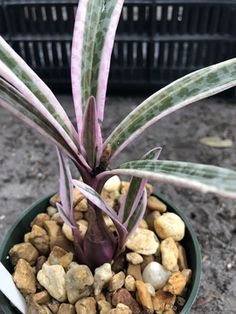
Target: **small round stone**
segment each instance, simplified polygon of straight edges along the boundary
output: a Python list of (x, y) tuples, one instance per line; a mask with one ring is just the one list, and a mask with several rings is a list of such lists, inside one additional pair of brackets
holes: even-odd
[(144, 255), (148, 255), (155, 254), (159, 248), (160, 243), (157, 237), (154, 232), (151, 231), (146, 229), (137, 228), (137, 229), (134, 234), (130, 237), (126, 243), (126, 247), (131, 250), (137, 253)]
[(154, 227), (157, 234), (161, 239), (165, 239), (169, 237), (172, 237), (175, 241), (179, 241), (183, 239), (185, 232), (185, 225), (182, 219), (177, 215), (173, 213), (165, 213), (159, 217), (156, 218), (154, 222)]
[(129, 275), (127, 275), (127, 277), (125, 279), (125, 288), (129, 291), (135, 291), (136, 289), (135, 280), (133, 276)]
[(160, 289), (164, 286), (169, 278), (171, 273), (164, 268), (160, 263), (156, 262), (150, 262), (145, 268), (142, 275), (143, 275), (143, 278), (144, 282), (149, 283), (156, 289), (154, 290)]
[(134, 265), (141, 264), (143, 261), (143, 257), (139, 254), (134, 252), (130, 252), (126, 254), (126, 258), (128, 262), (132, 263)]
[(104, 189), (108, 192), (110, 192), (119, 191), (121, 183), (120, 178), (116, 175), (107, 180), (104, 186)]

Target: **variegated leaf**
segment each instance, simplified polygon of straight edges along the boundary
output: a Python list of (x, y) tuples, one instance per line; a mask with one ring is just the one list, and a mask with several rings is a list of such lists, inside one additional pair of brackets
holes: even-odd
[[(126, 227), (129, 223), (130, 218), (134, 215), (134, 214), (138, 205), (143, 194), (144, 189), (147, 182), (147, 178), (141, 178), (133, 177), (130, 182), (130, 185), (126, 196), (124, 200), (121, 204), (121, 207), (119, 211), (119, 218)], [(144, 160), (158, 159), (159, 155), (160, 155), (161, 149), (160, 147), (157, 147), (146, 153), (141, 159)]]
[[(52, 92), (48, 87), (24, 61), (7, 43), (0, 35), (0, 59), (9, 69), (21, 82), (21, 86), (15, 86), (14, 82), (10, 81), (9, 82), (18, 89), (27, 97), (25, 93), (27, 89), (38, 99), (45, 108), (50, 115), (56, 120), (74, 142), (77, 143), (77, 134), (72, 124), (64, 110)], [(2, 67), (0, 67), (0, 76), (2, 76)]]
[(102, 139), (101, 128), (98, 119), (97, 114), (96, 101), (95, 99), (92, 95), (88, 100), (88, 101), (83, 118), (83, 125), (81, 135), (81, 142), (83, 147), (85, 151), (85, 155), (87, 159), (88, 163), (91, 167), (93, 169), (97, 167), (99, 165), (102, 152), (102, 146), (103, 144)]
[[(118, 174), (119, 175), (129, 175), (156, 180), (162, 182), (171, 183), (181, 187), (181, 186), (196, 189), (205, 192), (212, 192), (227, 197), (236, 198), (236, 171), (231, 170), (215, 166), (201, 164), (197, 164), (189, 162), (171, 161), (165, 161), (161, 160), (155, 161), (151, 160), (145, 161), (130, 161), (109, 172), (110, 175)], [(105, 171), (102, 175), (106, 175)]]
[(127, 229), (129, 233), (129, 238), (136, 229), (140, 223), (145, 213), (147, 206), (147, 193), (145, 189), (144, 191), (143, 196), (140, 201), (140, 202), (136, 208), (135, 212), (133, 214), (128, 221), (127, 228)]
[(157, 121), (171, 113), (187, 105), (220, 92), (236, 85), (236, 58), (234, 58), (218, 64), (210, 66), (187, 75), (181, 78), (162, 89), (151, 96), (142, 103), (123, 120), (115, 129), (105, 142), (104, 145), (104, 149), (109, 144), (111, 148), (111, 160), (125, 147), (148, 127)]
[(112, 49), (113, 47), (115, 34), (124, 0), (111, 0), (107, 1), (101, 0), (80, 0), (75, 21), (74, 34), (73, 36), (71, 70), (73, 95), (78, 126), (79, 131), (82, 119), (82, 108), (86, 105), (87, 99), (91, 96), (96, 97), (98, 117), (101, 122), (103, 120), (105, 99)]
[(71, 158), (75, 160), (79, 160), (78, 152), (74, 148), (70, 146), (53, 125), (35, 108), (29, 103), (27, 99), (24, 98), (22, 94), (9, 84), (1, 79), (0, 80), (0, 105), (10, 111), (16, 116), (30, 126), (36, 130), (42, 135), (62, 149), (66, 151)]
[(68, 158), (63, 154), (63, 152), (58, 149), (57, 150), (58, 160), (59, 162), (60, 180), (59, 179), (60, 185), (60, 195), (62, 207), (60, 204), (57, 204), (58, 209), (66, 223), (72, 228), (77, 228), (76, 223), (74, 216), (73, 205), (73, 185), (72, 178), (70, 170)]

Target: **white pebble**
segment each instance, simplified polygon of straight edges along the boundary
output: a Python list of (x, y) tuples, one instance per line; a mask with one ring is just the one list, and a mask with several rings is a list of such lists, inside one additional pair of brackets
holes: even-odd
[(104, 184), (104, 189), (108, 192), (110, 192), (119, 191), (121, 183), (120, 178), (118, 176), (114, 176), (112, 177), (106, 181), (105, 186)]
[(144, 282), (149, 283), (153, 286), (155, 290), (160, 289), (165, 285), (169, 278), (171, 273), (164, 268), (160, 263), (156, 262), (150, 262), (145, 268), (142, 275), (143, 275), (143, 278)]

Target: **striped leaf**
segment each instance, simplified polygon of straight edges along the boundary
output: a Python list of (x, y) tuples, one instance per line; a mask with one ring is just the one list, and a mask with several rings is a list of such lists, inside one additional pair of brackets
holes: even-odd
[(81, 128), (82, 112), (84, 107), (89, 97), (93, 96), (96, 98), (98, 117), (101, 122), (103, 120), (105, 99), (112, 49), (113, 47), (115, 34), (124, 0), (111, 0), (107, 1), (101, 0), (80, 0), (76, 16), (73, 39), (72, 49), (71, 72), (73, 96), (79, 132)]
[[(236, 198), (236, 171), (230, 170), (215, 166), (201, 164), (197, 164), (189, 162), (171, 161), (165, 161), (161, 160), (155, 161), (151, 160), (145, 161), (131, 161), (123, 164), (116, 169), (109, 171), (109, 175), (121, 174), (134, 176), (156, 180), (162, 182), (171, 183), (180, 186), (197, 189), (203, 192), (212, 192), (227, 197)], [(100, 175), (106, 175), (106, 171), (104, 173)]]
[(77, 228), (76, 223), (74, 216), (73, 205), (73, 185), (72, 178), (69, 165), (69, 161), (67, 157), (63, 154), (63, 152), (58, 149), (57, 150), (58, 160), (59, 162), (60, 180), (59, 179), (60, 185), (60, 192), (61, 204), (63, 205), (57, 204), (57, 206), (58, 210), (61, 215), (63, 219), (71, 228), (75, 229)]
[(52, 92), (47, 86), (36, 74), (25, 62), (7, 43), (0, 35), (0, 60), (2, 63), (0, 67), (0, 77), (4, 77), (6, 73), (6, 70), (4, 74), (2, 64), (5, 64), (6, 66), (19, 80), (13, 79), (13, 75), (11, 75), (11, 79), (7, 81), (20, 90), (22, 94), (28, 97), (30, 91), (35, 97), (43, 105), (47, 112), (47, 114), (52, 116), (64, 130), (73, 141), (77, 144), (77, 135), (75, 130), (67, 115), (62, 107)]
[(79, 157), (77, 148), (74, 145), (70, 146), (66, 139), (59, 133), (57, 128), (55, 127), (34, 107), (32, 105), (28, 100), (24, 98), (22, 94), (4, 80), (0, 79), (0, 105), (10, 111), (16, 116), (22, 120), (27, 124), (36, 130), (42, 135), (62, 149), (73, 159), (79, 161), (80, 157)]
[(136, 229), (140, 223), (146, 211), (147, 207), (147, 193), (145, 189), (143, 195), (135, 211), (128, 221), (127, 229), (129, 233), (129, 238), (132, 234)]
[(210, 66), (187, 75), (181, 78), (162, 89), (151, 96), (142, 103), (123, 120), (115, 129), (105, 142), (104, 146), (105, 148), (109, 144), (111, 148), (111, 160), (132, 141), (138, 136), (148, 127), (157, 121), (171, 113), (187, 105), (227, 89), (236, 85), (236, 58), (234, 58), (218, 64)]
[[(147, 183), (147, 179), (146, 178), (142, 178), (132, 177), (127, 194), (124, 200), (121, 204), (121, 206), (119, 212), (119, 218), (126, 227), (130, 225), (130, 220), (131, 218), (134, 223), (136, 221), (135, 217), (138, 219), (138, 218), (137, 214), (134, 218), (134, 213), (136, 213), (138, 209), (137, 208), (140, 202), (141, 197), (142, 198), (146, 183)], [(144, 155), (141, 159), (144, 160), (158, 159), (159, 156), (162, 148), (158, 147), (153, 149)]]
[(96, 101), (94, 97), (90, 96), (88, 101), (83, 118), (83, 125), (81, 135), (81, 142), (84, 149), (88, 164), (90, 165), (92, 169), (97, 168), (95, 167), (99, 165), (102, 152), (102, 137), (100, 125), (98, 121), (96, 105)]

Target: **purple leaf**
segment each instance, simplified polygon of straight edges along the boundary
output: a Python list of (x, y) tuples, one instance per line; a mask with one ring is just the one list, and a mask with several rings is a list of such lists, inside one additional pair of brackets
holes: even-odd
[(140, 223), (145, 213), (147, 205), (147, 192), (144, 188), (143, 195), (143, 197), (140, 203), (137, 207), (136, 210), (131, 217), (130, 216), (129, 222), (127, 226), (127, 231), (128, 229), (129, 235), (128, 236), (130, 237), (136, 229)]
[[(145, 178), (141, 179), (136, 177), (132, 177), (128, 191), (125, 198), (122, 203), (119, 212), (119, 219), (120, 219), (126, 228), (129, 224), (129, 221), (135, 212), (138, 205), (143, 194), (144, 189), (146, 184), (148, 180)], [(158, 147), (151, 150), (144, 155), (141, 159), (141, 160), (154, 159), (158, 159), (161, 152), (161, 149), (162, 148)]]
[[(33, 107), (44, 116), (47, 121), (56, 129), (75, 153), (75, 154), (79, 154), (78, 147), (78, 146), (70, 136), (58, 122), (49, 112), (45, 107), (39, 100), (28, 88), (2, 61), (0, 61), (0, 76), (3, 78), (12, 85), (20, 92), (22, 93), (27, 100), (32, 106)], [(8, 86), (10, 86), (9, 83)]]
[(96, 98), (97, 102), (98, 114), (99, 121), (103, 121), (104, 113), (105, 100), (106, 96), (107, 84), (109, 73), (111, 57), (113, 48), (116, 31), (118, 24), (123, 5), (124, 0), (117, 0), (111, 16), (107, 32), (105, 35), (104, 45), (102, 51), (101, 59), (100, 63), (98, 81), (97, 94)]
[(127, 230), (126, 229), (119, 220), (119, 219), (115, 211), (107, 204), (105, 202), (97, 192), (92, 188), (86, 184), (82, 182), (77, 180), (73, 180), (73, 183), (86, 198), (100, 210), (111, 218), (116, 228), (120, 238), (119, 242), (124, 243), (127, 234)]
[(85, 110), (83, 118), (83, 125), (81, 133), (81, 141), (83, 148), (84, 148), (88, 163), (92, 168), (94, 168), (99, 165), (102, 152), (103, 144), (101, 130), (97, 115), (96, 102), (95, 98), (92, 95), (88, 100)]
[(71, 61), (71, 75), (72, 87), (73, 99), (75, 110), (77, 122), (77, 128), (80, 136), (82, 125), (82, 109), (83, 105), (82, 102), (81, 79), (82, 56), (83, 54), (83, 40), (84, 34), (85, 22), (87, 7), (88, 0), (80, 0), (77, 11), (75, 20), (73, 38), (72, 44)]
[(73, 96), (78, 126), (78, 132), (81, 133), (81, 124), (84, 108), (88, 97), (92, 95), (97, 99), (97, 106), (98, 118), (101, 123), (103, 119), (105, 100), (110, 63), (115, 34), (124, 0), (111, 0), (107, 1), (95, 0), (80, 0), (76, 16), (73, 39), (72, 50), (71, 72)]
[(70, 224), (69, 225), (73, 228), (77, 228), (76, 226), (76, 222), (74, 217), (73, 204), (73, 187), (72, 178), (69, 166), (69, 162), (66, 156), (58, 149), (57, 148), (58, 161), (59, 159), (60, 178), (59, 183), (60, 181), (60, 196), (62, 205), (61, 207), (58, 203), (58, 209), (62, 214), (62, 218), (66, 218), (65, 222)]
[(102, 212), (97, 210), (97, 209), (90, 205), (88, 209), (88, 229), (85, 235), (83, 247), (83, 250), (86, 257), (86, 263), (93, 269), (107, 262), (111, 262), (115, 255), (119, 246), (117, 239), (112, 232), (110, 232), (105, 224)]
[[(34, 95), (41, 103), (47, 110), (57, 121), (69, 135), (73, 141), (77, 144), (78, 137), (76, 132), (72, 124), (63, 108), (58, 101), (55, 96), (49, 88), (26, 63), (7, 43), (0, 35), (0, 60), (1, 58), (0, 74), (3, 78), (3, 70), (6, 72), (2, 65), (5, 64), (6, 67), (18, 78), (21, 83), (17, 88), (26, 96), (25, 92), (26, 88), (31, 91)], [(15, 86), (15, 84), (10, 78), (9, 83)]]

